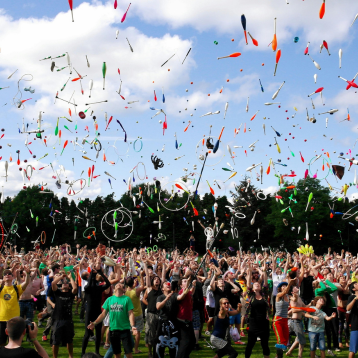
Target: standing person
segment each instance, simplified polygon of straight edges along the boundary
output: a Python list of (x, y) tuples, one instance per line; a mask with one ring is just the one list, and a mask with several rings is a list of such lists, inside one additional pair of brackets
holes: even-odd
[[(51, 339), (53, 356), (54, 358), (58, 357), (59, 348), (61, 344), (67, 345), (67, 348), (70, 358), (73, 358), (73, 338), (75, 334), (74, 329), (74, 324), (72, 318), (72, 305), (77, 293), (77, 286), (70, 272), (67, 277), (67, 274), (57, 275), (52, 282), (51, 286), (55, 302), (55, 306), (52, 318), (53, 322), (52, 329), (52, 335)], [(58, 289), (58, 284), (61, 280), (62, 286), (61, 290)]]
[(189, 240), (190, 244), (190, 249), (193, 251), (195, 251), (195, 240), (194, 235), (191, 235)]
[(273, 328), (277, 339), (277, 343), (275, 346), (277, 350), (277, 357), (282, 358), (283, 354), (283, 350), (287, 348), (289, 337), (288, 318), (289, 298), (288, 293), (291, 287), (296, 281), (296, 279), (291, 279), (289, 283), (285, 282), (282, 282), (277, 285), (276, 306), (276, 313), (273, 320)]
[(349, 339), (350, 335), (349, 328), (349, 323), (347, 317), (347, 311), (346, 309), (350, 292), (348, 283), (344, 276), (341, 276), (338, 281), (342, 287), (342, 291), (338, 292), (337, 303), (337, 310), (339, 325), (338, 337), (339, 343), (339, 348), (343, 348), (343, 334), (345, 337), (346, 347), (350, 347)]
[(181, 282), (181, 288), (178, 299), (179, 301), (179, 308), (177, 317), (180, 334), (180, 340), (179, 347), (177, 355), (178, 358), (189, 358), (191, 351), (194, 349), (196, 340), (194, 332), (193, 321), (193, 294), (195, 293), (196, 281), (192, 281), (192, 286), (189, 290), (189, 280), (183, 279)]
[(247, 292), (249, 301), (246, 313), (249, 322), (248, 341), (245, 351), (245, 358), (249, 358), (251, 356), (253, 348), (254, 347), (258, 337), (260, 338), (263, 354), (265, 358), (268, 358), (270, 354), (270, 349), (268, 344), (270, 332), (269, 325), (269, 314), (270, 306), (268, 300), (268, 294), (269, 290), (266, 271), (266, 262), (264, 265), (264, 271), (262, 276), (263, 280), (263, 287), (258, 281), (253, 283), (252, 282), (252, 269), (251, 264), (249, 261), (247, 275), (247, 286), (248, 290)]
[(137, 334), (135, 336), (135, 341), (134, 352), (135, 354), (142, 353), (139, 349), (140, 338), (140, 334), (144, 328), (144, 322), (141, 305), (140, 296), (142, 292), (145, 288), (142, 275), (141, 278), (141, 284), (137, 286), (138, 280), (130, 277), (125, 280), (125, 285), (127, 286), (127, 290), (125, 294), (127, 296), (131, 299), (133, 306), (133, 312), (135, 320), (135, 326), (137, 330)]
[(28, 285), (30, 280), (29, 269), (27, 268), (24, 270), (26, 277), (25, 281), (20, 285), (12, 285), (13, 277), (12, 271), (8, 269), (4, 270), (3, 283), (0, 287), (0, 346), (5, 346), (8, 337), (5, 331), (6, 329), (6, 322), (14, 317), (20, 316), (19, 298)]
[(44, 295), (42, 295), (42, 293), (44, 289), (43, 280), (41, 276), (40, 277), (39, 269), (37, 269), (34, 273), (35, 276), (32, 283), (32, 287), (31, 294), (34, 298), (34, 311), (42, 312), (43, 309), (45, 304)]
[(60, 270), (60, 266), (59, 264), (55, 264), (51, 267), (51, 271), (49, 274), (46, 278), (47, 287), (46, 298), (47, 313), (43, 315), (39, 321), (39, 325), (41, 325), (42, 320), (43, 320), (48, 317), (47, 323), (42, 335), (42, 341), (47, 341), (47, 335), (49, 334), (52, 324), (52, 315), (54, 307), (54, 299), (52, 296), (52, 290), (51, 286), (54, 276), (58, 274)]
[(335, 312), (329, 317), (321, 310), (325, 303), (325, 298), (318, 296), (313, 300), (313, 304), (312, 308), (316, 311), (313, 313), (306, 313), (305, 315), (309, 320), (309, 326), (308, 326), (310, 346), (310, 354), (311, 358), (315, 358), (315, 352), (318, 346), (321, 352), (321, 358), (325, 358), (325, 320), (328, 321), (332, 319), (336, 316)]
[[(33, 272), (32, 275), (28, 274), (30, 275), (30, 279), (29, 283), (24, 291), (20, 296), (19, 300), (20, 310), (20, 316), (23, 318), (29, 319), (32, 323), (33, 319), (34, 313), (34, 301), (32, 297), (32, 289), (33, 281), (36, 276), (36, 272)], [(20, 284), (24, 282), (25, 282), (27, 275), (25, 277), (24, 270), (20, 270), (20, 277), (19, 282)]]
[[(296, 347), (299, 346), (298, 355), (299, 358), (302, 358), (303, 350), (304, 346), (306, 342), (306, 339), (304, 335), (304, 328), (302, 320), (304, 313), (301, 311), (292, 310), (292, 319), (291, 317), (293, 329), (296, 335), (296, 339), (289, 349), (286, 354), (288, 356), (293, 356), (291, 354)], [(290, 306), (297, 308), (306, 307), (302, 300), (300, 296), (298, 295), (299, 289), (297, 286), (293, 286), (292, 290), (292, 294), (290, 298)]]
[(91, 270), (91, 269), (87, 261), (86, 256), (84, 253), (83, 256), (80, 262), (79, 275), (81, 279), (81, 301), (82, 303), (80, 313), (80, 322), (84, 324), (84, 320), (87, 303), (86, 304), (86, 299), (85, 288), (88, 283), (89, 278)]
[(350, 341), (349, 354), (349, 358), (354, 358), (356, 353), (358, 352), (358, 302), (357, 304), (358, 296), (358, 282), (353, 282), (350, 286), (350, 290), (351, 294), (349, 298), (348, 297), (347, 311), (350, 311), (350, 320), (351, 326)]
[(112, 350), (116, 358), (121, 358), (121, 343), (123, 346), (124, 352), (127, 358), (133, 358), (132, 352), (133, 346), (131, 334), (131, 328), (133, 335), (136, 335), (135, 319), (133, 312), (133, 305), (131, 299), (124, 295), (125, 291), (123, 280), (115, 285), (114, 295), (107, 299), (102, 307), (103, 309), (102, 313), (92, 322), (86, 327), (91, 330), (95, 329), (96, 326), (101, 325), (108, 312), (110, 321), (109, 325), (111, 346), (106, 355)]
[(278, 284), (282, 282), (286, 277), (287, 270), (288, 268), (288, 264), (289, 260), (287, 258), (283, 273), (279, 266), (277, 266), (277, 260), (279, 260), (278, 256), (273, 256), (272, 263), (272, 274), (273, 290), (272, 297), (273, 311), (273, 315), (275, 315), (276, 311), (276, 302), (277, 288)]
[(36, 339), (38, 331), (37, 325), (33, 322), (31, 323), (34, 325), (33, 330), (29, 324), (28, 328), (28, 335), (30, 342), (32, 342), (36, 349), (29, 348), (25, 348), (21, 347), (23, 339), (25, 336), (27, 330), (26, 327), (26, 322), (23, 318), (19, 317), (13, 317), (7, 322), (6, 333), (9, 338), (9, 343), (4, 347), (0, 347), (0, 357), (3, 358), (49, 358), (49, 357), (45, 350)]
[(170, 358), (174, 358), (177, 356), (179, 341), (179, 331), (177, 317), (179, 307), (178, 305), (177, 280), (171, 283), (167, 282), (163, 283), (162, 286), (163, 295), (159, 296), (157, 299), (156, 307), (159, 312), (159, 323), (157, 327), (157, 342), (155, 348), (155, 358), (164, 358), (165, 352), (165, 348), (168, 347)]
[[(161, 286), (162, 280), (157, 276), (150, 277), (150, 275), (146, 261), (147, 260), (141, 260), (143, 261), (146, 277), (146, 282), (147, 288), (143, 297), (143, 301), (147, 306), (147, 312), (145, 330), (145, 342), (148, 349), (148, 357), (153, 357), (153, 347), (155, 344), (157, 339), (156, 334), (158, 319), (158, 311), (156, 307), (157, 298), (162, 295)], [(163, 281), (165, 278), (165, 270), (163, 270), (162, 275)]]
[[(101, 260), (97, 259), (96, 263), (90, 274), (88, 283), (85, 288), (86, 299), (87, 305), (85, 323), (86, 321), (85, 330), (85, 334), (83, 338), (82, 345), (82, 355), (84, 355), (87, 347), (88, 341), (90, 337), (91, 333), (91, 329), (88, 328), (88, 325), (98, 317), (101, 313), (101, 302), (102, 294), (106, 289), (110, 287), (110, 282), (104, 274), (101, 268)], [(99, 354), (100, 345), (101, 339), (101, 334), (102, 322), (96, 326), (96, 332), (95, 345), (96, 353)], [(105, 283), (104, 285), (100, 286), (97, 280), (97, 274), (102, 277)]]
[(217, 316), (213, 331), (210, 340), (211, 344), (217, 349), (215, 357), (221, 358), (227, 355), (231, 358), (236, 358), (238, 354), (235, 349), (231, 345), (229, 335), (230, 335), (229, 331), (230, 321), (229, 316), (233, 316), (239, 314), (242, 306), (239, 302), (237, 305), (237, 310), (229, 310), (230, 306), (229, 300), (226, 298), (222, 298), (219, 302), (220, 308), (219, 312)]

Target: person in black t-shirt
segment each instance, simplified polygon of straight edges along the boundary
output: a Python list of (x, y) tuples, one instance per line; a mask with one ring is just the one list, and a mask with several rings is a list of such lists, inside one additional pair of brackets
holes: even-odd
[(348, 303), (346, 308), (350, 313), (350, 322), (351, 326), (350, 341), (349, 354), (349, 358), (354, 358), (356, 353), (358, 352), (358, 296), (358, 282), (354, 282), (350, 284), (350, 291), (352, 294), (348, 299)]
[(29, 339), (34, 345), (36, 349), (30, 349), (21, 347), (22, 341), (26, 333), (26, 322), (23, 318), (19, 317), (15, 317), (7, 321), (6, 333), (9, 337), (9, 343), (4, 347), (0, 347), (0, 357), (3, 358), (49, 358), (49, 357), (45, 350), (36, 339), (38, 331), (37, 325), (33, 321), (34, 328), (28, 327), (29, 331), (28, 335)]
[[(52, 283), (52, 289), (55, 300), (55, 308), (52, 317), (53, 321), (51, 342), (52, 344), (53, 357), (57, 358), (60, 344), (66, 344), (69, 353), (69, 357), (73, 358), (73, 348), (74, 326), (72, 319), (72, 307), (74, 299), (77, 293), (77, 286), (70, 272), (68, 276), (65, 274), (60, 274), (55, 277)], [(62, 288), (60, 292), (57, 286), (60, 281), (62, 281)]]
[(177, 297), (178, 297), (177, 280), (172, 285), (168, 282), (162, 283), (162, 288), (163, 294), (158, 297), (156, 301), (156, 307), (159, 312), (159, 320), (157, 326), (157, 341), (154, 353), (154, 357), (159, 358), (164, 358), (165, 348), (168, 346), (170, 358), (175, 358), (178, 350), (179, 332), (177, 321), (178, 307), (179, 309)]

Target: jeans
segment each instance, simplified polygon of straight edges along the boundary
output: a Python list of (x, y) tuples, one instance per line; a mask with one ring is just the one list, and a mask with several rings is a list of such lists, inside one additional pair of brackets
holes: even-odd
[(323, 332), (316, 333), (314, 332), (309, 332), (310, 349), (311, 351), (315, 351), (318, 344), (318, 348), (322, 351), (325, 351), (325, 333)]

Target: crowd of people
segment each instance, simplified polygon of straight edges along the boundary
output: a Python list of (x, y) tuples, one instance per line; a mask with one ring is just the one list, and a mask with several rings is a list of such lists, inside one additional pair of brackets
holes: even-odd
[[(100, 348), (106, 349), (105, 358), (120, 358), (122, 353), (128, 358), (145, 350), (140, 338), (144, 338), (148, 358), (163, 358), (166, 353), (172, 358), (188, 358), (193, 351), (202, 349), (204, 344), (215, 351), (215, 358), (227, 357), (236, 358), (239, 352), (249, 358), (256, 343), (260, 342), (264, 358), (270, 356), (269, 337), (274, 334), (277, 341), (274, 354), (279, 358), (296, 355), (301, 358), (304, 350), (309, 350), (311, 358), (333, 356), (344, 349), (351, 358), (358, 352), (358, 257), (343, 250), (337, 253), (330, 250), (324, 255), (266, 251), (258, 252), (208, 250), (202, 257), (195, 250), (195, 239), (191, 236), (189, 248), (183, 251), (159, 249), (155, 252), (143, 248), (117, 249), (99, 243), (96, 249), (66, 245), (44, 249), (38, 247), (27, 253), (10, 245), (5, 246), (0, 255), (0, 357), (50, 357), (37, 338), (38, 330), (42, 328), (42, 341), (50, 341), (53, 357), (57, 358), (61, 347), (66, 346), (69, 357), (73, 357), (73, 341), (75, 333), (73, 315), (78, 315), (84, 329), (81, 358), (101, 357)], [(22, 341), (26, 337), (35, 349), (23, 348)], [(88, 352), (88, 341), (94, 341), (94, 352)]]

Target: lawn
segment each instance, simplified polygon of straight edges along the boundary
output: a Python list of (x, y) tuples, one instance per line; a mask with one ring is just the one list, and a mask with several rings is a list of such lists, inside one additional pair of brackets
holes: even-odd
[[(81, 357), (81, 346), (84, 333), (84, 324), (79, 322), (79, 315), (74, 315), (75, 332), (76, 334), (74, 338), (74, 357), (79, 358)], [(207, 347), (204, 340), (200, 340), (200, 345), (203, 349), (199, 351), (192, 351), (191, 357), (209, 358), (215, 355), (214, 351)], [(49, 341), (42, 343), (41, 338), (44, 327), (39, 328), (38, 339), (41, 344), (46, 350), (51, 358), (52, 356), (52, 350)], [(148, 357), (148, 351), (144, 343), (144, 333), (142, 331), (140, 349), (144, 353), (132, 355), (135, 357), (142, 358)], [(276, 354), (276, 350), (274, 346), (276, 342), (274, 333), (271, 329), (270, 340), (271, 357), (274, 358)], [(260, 342), (257, 342), (253, 351), (252, 358), (262, 358), (262, 354)], [(60, 347), (59, 354), (59, 358), (67, 358), (68, 355), (66, 347)], [(234, 345), (240, 356), (244, 355), (245, 345)], [(95, 352), (95, 343), (90, 341), (87, 348), (87, 352)], [(348, 357), (348, 348), (344, 348), (341, 353), (337, 353), (337, 357)], [(306, 345), (306, 349), (304, 350), (303, 357), (309, 357), (308, 345)], [(24, 342), (22, 347), (30, 347), (30, 343)], [(101, 355), (105, 355), (106, 350), (102, 348), (100, 350)], [(242, 340), (247, 343), (247, 336)], [(297, 351), (295, 351), (294, 357), (297, 357)], [(205, 337), (208, 342), (210, 337)], [(307, 340), (308, 342), (308, 335)]]

